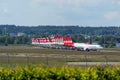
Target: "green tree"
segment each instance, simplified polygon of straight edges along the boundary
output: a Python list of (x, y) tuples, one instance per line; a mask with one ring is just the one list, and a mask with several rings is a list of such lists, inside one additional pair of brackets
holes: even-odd
[(15, 44), (20, 44), (20, 41), (17, 36), (15, 39), (15, 43), (14, 41)]

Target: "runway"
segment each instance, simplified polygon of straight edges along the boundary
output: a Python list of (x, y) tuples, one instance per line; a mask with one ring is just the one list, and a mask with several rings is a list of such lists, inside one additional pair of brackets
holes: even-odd
[(120, 65), (120, 62), (67, 62), (68, 65)]

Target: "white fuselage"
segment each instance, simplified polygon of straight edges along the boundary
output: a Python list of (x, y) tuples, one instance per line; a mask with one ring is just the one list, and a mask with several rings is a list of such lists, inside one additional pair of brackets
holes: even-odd
[(103, 47), (99, 45), (90, 44), (80, 43), (74, 43), (74, 47), (79, 48), (83, 48), (81, 49), (88, 50), (86, 49), (92, 50), (103, 49)]
[(85, 50), (96, 50), (103, 49), (103, 47), (99, 45), (95, 44), (83, 43), (75, 43), (73, 42), (71, 37), (64, 37), (66, 38), (59, 36), (55, 37), (54, 37), (50, 39), (48, 38), (32, 38), (32, 44), (44, 46), (55, 46), (59, 47), (60, 46), (61, 47), (62, 46), (75, 48)]

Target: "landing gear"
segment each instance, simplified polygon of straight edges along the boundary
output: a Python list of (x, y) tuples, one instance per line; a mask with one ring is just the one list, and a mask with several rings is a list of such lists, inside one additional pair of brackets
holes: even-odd
[(87, 47), (85, 51), (89, 51), (88, 52), (90, 51)]

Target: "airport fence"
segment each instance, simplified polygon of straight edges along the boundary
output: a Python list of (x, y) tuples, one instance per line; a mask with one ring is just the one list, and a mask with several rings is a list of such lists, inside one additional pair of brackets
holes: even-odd
[(61, 66), (65, 65), (80, 66), (86, 66), (101, 65), (120, 65), (120, 56), (118, 55), (94, 55), (78, 54), (71, 54), (73, 55), (65, 54), (46, 54), (42, 53), (44, 54), (31, 53), (33, 54), (29, 53), (31, 54), (25, 53), (11, 53), (13, 54), (7, 53), (1, 53), (0, 56), (0, 65), (2, 66), (6, 65), (4, 66), (8, 65), (12, 66), (17, 65), (27, 65), (36, 64), (40, 64), (48, 66)]

